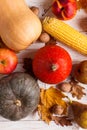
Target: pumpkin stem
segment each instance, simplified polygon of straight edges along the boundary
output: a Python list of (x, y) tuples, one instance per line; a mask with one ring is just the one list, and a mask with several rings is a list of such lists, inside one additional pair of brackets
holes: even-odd
[(15, 106), (21, 106), (22, 105), (20, 100), (17, 99), (14, 103), (17, 105)]
[(51, 66), (51, 70), (54, 71), (56, 71), (58, 69), (58, 65), (56, 64), (52, 64)]

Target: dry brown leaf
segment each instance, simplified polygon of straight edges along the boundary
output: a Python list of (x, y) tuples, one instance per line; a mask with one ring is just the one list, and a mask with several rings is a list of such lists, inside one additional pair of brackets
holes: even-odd
[(78, 84), (79, 83), (72, 78), (70, 82), (70, 83), (72, 87), (70, 92), (72, 95), (72, 97), (77, 97), (75, 98), (80, 99), (85, 95), (87, 94), (83, 91), (85, 88)]
[(83, 9), (87, 9), (87, 0), (77, 0), (77, 3), (78, 9), (83, 8)]
[(67, 82), (64, 82), (59, 85), (58, 88), (59, 89), (64, 92), (66, 92), (71, 93), (72, 97), (77, 97), (75, 98), (80, 99), (85, 95), (87, 94), (84, 92), (84, 90), (85, 88), (80, 85), (79, 85), (77, 81), (74, 81), (76, 80), (72, 78), (71, 81)]
[(67, 112), (67, 103), (62, 99), (66, 97), (61, 91), (53, 87), (48, 88), (50, 89), (41, 89), (40, 98), (40, 103), (38, 107), (38, 111), (41, 118), (43, 120), (47, 123), (48, 123), (52, 120), (51, 117), (52, 119), (52, 114), (50, 110), (50, 108), (57, 104), (58, 105), (63, 107), (64, 109), (63, 113), (61, 114), (66, 114)]
[(75, 85), (72, 85), (72, 88), (71, 93), (73, 97), (77, 97), (77, 99), (80, 99), (84, 96), (82, 95), (86, 95), (87, 94), (83, 92), (84, 88), (81, 86), (77, 84), (73, 84)]
[(63, 117), (53, 116), (52, 119), (58, 126), (60, 124), (62, 126), (71, 126), (72, 124), (70, 119), (69, 119), (65, 116)]

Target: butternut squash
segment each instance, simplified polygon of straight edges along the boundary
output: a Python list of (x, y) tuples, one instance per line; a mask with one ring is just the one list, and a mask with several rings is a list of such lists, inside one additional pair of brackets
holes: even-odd
[(23, 50), (28, 47), (31, 43), (38, 39), (39, 35), (40, 35), (42, 30), (42, 26), (40, 21), (38, 17), (33, 13), (27, 5), (24, 0), (0, 0), (0, 35), (3, 41), (6, 45), (8, 47), (13, 50), (18, 51)]

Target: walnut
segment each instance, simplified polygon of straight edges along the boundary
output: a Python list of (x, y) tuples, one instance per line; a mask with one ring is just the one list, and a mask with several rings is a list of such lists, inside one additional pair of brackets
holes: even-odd
[(61, 106), (56, 104), (50, 108), (50, 112), (52, 112), (54, 114), (58, 114), (59, 115), (63, 114), (64, 110), (65, 109)]

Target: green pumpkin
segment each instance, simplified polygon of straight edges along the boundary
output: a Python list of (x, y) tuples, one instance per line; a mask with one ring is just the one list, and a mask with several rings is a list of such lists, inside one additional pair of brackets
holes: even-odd
[(11, 120), (17, 120), (21, 119), (25, 117), (31, 113), (36, 109), (39, 102), (40, 90), (39, 86), (38, 85), (36, 80), (28, 74), (21, 72), (16, 72), (14, 73), (13, 73), (5, 77), (0, 80), (0, 114), (4, 117)]

